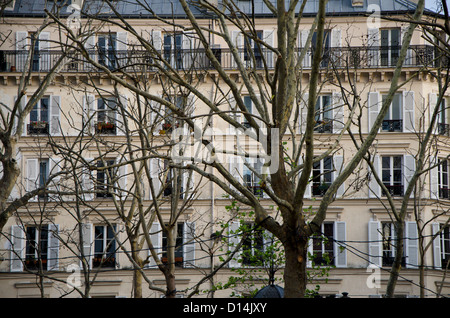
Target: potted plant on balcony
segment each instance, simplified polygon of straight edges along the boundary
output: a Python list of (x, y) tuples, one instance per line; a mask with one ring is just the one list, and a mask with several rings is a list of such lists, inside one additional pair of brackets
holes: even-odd
[(47, 122), (41, 121), (35, 121), (31, 122), (31, 124), (32, 128), (37, 129), (41, 129), (46, 127), (47, 126)]

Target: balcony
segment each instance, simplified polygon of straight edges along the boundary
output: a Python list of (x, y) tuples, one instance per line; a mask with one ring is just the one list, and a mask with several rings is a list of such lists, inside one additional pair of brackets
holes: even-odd
[[(331, 48), (324, 52), (321, 64), (322, 69), (330, 67), (343, 69), (347, 67), (355, 69), (393, 68), (397, 62), (399, 47), (350, 47), (348, 48)], [(91, 58), (111, 70), (116, 71), (140, 72), (145, 71), (155, 71), (162, 66), (161, 61), (156, 61), (150, 53), (137, 46), (126, 51), (110, 51), (106, 52), (97, 50), (89, 52)], [(166, 67), (184, 71), (193, 70), (212, 70), (213, 66), (207, 57), (204, 49), (194, 49), (192, 50), (162, 50), (160, 53), (167, 62)], [(408, 67), (436, 66), (449, 64), (447, 57), (438, 57), (434, 47), (425, 45), (415, 45), (408, 48), (407, 56), (403, 66)], [(275, 53), (266, 49), (261, 51), (253, 51), (254, 60), (247, 49), (242, 48), (237, 51), (246, 68), (262, 69), (266, 65), (270, 70), (275, 67), (276, 57)], [(22, 72), (25, 67), (28, 51), (4, 50), (0, 52), (0, 72)], [(32, 72), (49, 72), (62, 55), (62, 51), (40, 51), (32, 57), (33, 64)], [(92, 66), (80, 53), (65, 57), (65, 62), (60, 72), (72, 73), (100, 71)], [(232, 70), (237, 69), (237, 64), (230, 49), (225, 48), (213, 48), (213, 54), (225, 70)], [(309, 49), (303, 60), (302, 67), (310, 70), (314, 50)], [(298, 57), (302, 49), (297, 49)]]
[(382, 131), (389, 132), (402, 132), (402, 120), (383, 120), (382, 127)]
[(49, 123), (47, 122), (29, 122), (31, 123), (27, 125), (27, 134), (30, 135), (48, 135), (49, 133)]

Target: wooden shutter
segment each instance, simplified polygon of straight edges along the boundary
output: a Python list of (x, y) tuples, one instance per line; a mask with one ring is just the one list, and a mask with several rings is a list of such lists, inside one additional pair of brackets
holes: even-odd
[(17, 31), (16, 34), (16, 64), (15, 62), (16, 71), (21, 72), (25, 70), (29, 47), (28, 40), (28, 32), (26, 31)]
[(429, 188), (430, 194), (430, 198), (435, 200), (439, 199), (439, 169), (437, 165), (438, 161), (437, 157), (434, 156), (430, 158), (430, 167), (432, 167), (430, 170), (429, 176), (430, 180), (430, 190)]
[[(369, 186), (368, 190), (369, 192), (368, 194), (369, 198), (376, 198), (381, 196), (381, 188), (377, 181), (376, 180), (373, 174), (373, 172), (370, 172), (370, 177), (368, 186)], [(373, 165), (374, 169), (377, 174), (380, 174), (381, 170), (381, 160), (380, 156), (376, 155), (375, 154), (373, 161)]]
[[(92, 172), (88, 166), (84, 166), (83, 168), (82, 166), (82, 189), (84, 193), (83, 198), (84, 196), (84, 200), (89, 201), (94, 199), (94, 193), (93, 191), (95, 190), (94, 183), (94, 177), (92, 174)], [(87, 158), (86, 161), (87, 165), (93, 165), (94, 163), (93, 159), (91, 158)]]
[(379, 113), (381, 106), (381, 101), (380, 94), (377, 92), (369, 92), (368, 95), (368, 132), (370, 132), (372, 128), (373, 127)]
[[(334, 155), (333, 158), (334, 171), (333, 172), (333, 179), (332, 181), (334, 182), (341, 172), (343, 168), (343, 156), (338, 155)], [(338, 198), (343, 196), (345, 191), (345, 183), (343, 183), (338, 189), (336, 193), (336, 197), (338, 197)]]
[[(53, 157), (48, 160), (49, 168), (48, 166), (49, 176), (59, 173), (62, 169), (61, 170), (62, 166), (61, 158), (59, 157)], [(52, 179), (48, 187), (49, 190), (52, 191), (58, 192), (62, 188), (60, 187), (61, 177), (57, 176), (53, 178)], [(62, 198), (59, 194), (49, 194), (49, 199), (54, 201)]]
[(51, 56), (49, 51), (50, 47), (50, 33), (48, 32), (41, 32), (39, 35), (39, 70), (42, 71), (46, 72), (50, 70), (51, 66)]
[(368, 225), (368, 243), (369, 261), (369, 265), (372, 264), (376, 265), (380, 267), (382, 266), (382, 249), (381, 226), (381, 222), (377, 221), (370, 221)]
[[(155, 221), (155, 222), (152, 223), (150, 230), (150, 239), (154, 249), (155, 249), (156, 253), (159, 254), (161, 253), (162, 243), (162, 238), (161, 227), (159, 223)], [(149, 251), (149, 265), (150, 269), (155, 267), (157, 263), (156, 262), (151, 255), (150, 249)]]
[(406, 132), (414, 132), (414, 126), (415, 119), (414, 112), (415, 108), (414, 97), (414, 91), (406, 91), (404, 92), (403, 93), (403, 131)]
[[(27, 159), (27, 171), (27, 177), (26, 181), (27, 187), (27, 192), (29, 192), (33, 191), (37, 189), (39, 184), (39, 161), (40, 160), (32, 158), (34, 159)], [(34, 196), (31, 200), (36, 200), (38, 196)]]
[(122, 136), (127, 134), (127, 130), (126, 126), (125, 121), (127, 117), (127, 100), (128, 102), (127, 96), (123, 95), (119, 95), (119, 101), (116, 112), (116, 134)]
[(418, 268), (419, 262), (419, 251), (417, 223), (415, 222), (405, 222), (405, 247), (407, 259), (406, 264), (406, 268)]
[(309, 97), (309, 93), (306, 93), (302, 95), (301, 98), (299, 105), (300, 109), (299, 110), (299, 123), (300, 133), (304, 134), (306, 130), (307, 122), (308, 103)]
[(193, 222), (185, 222), (183, 228), (184, 232), (183, 233), (183, 267), (186, 268), (191, 268), (195, 267), (195, 223)]
[[(265, 46), (261, 49), (264, 49), (263, 54), (264, 55), (266, 60), (267, 66), (270, 69), (274, 67), (274, 55), (272, 51), (266, 47)], [(273, 47), (274, 43), (274, 30), (264, 30), (263, 33), (263, 40), (268, 46)]]
[(120, 164), (121, 165), (117, 167), (117, 181), (115, 186), (116, 188), (116, 193), (117, 193), (119, 197), (123, 199), (127, 197), (127, 171), (126, 158), (122, 157), (116, 159), (116, 164)]
[(434, 238), (433, 241), (433, 252), (434, 268), (437, 269), (441, 269), (442, 267), (441, 243), (441, 236), (439, 232), (440, 230), (440, 224), (436, 222), (432, 224), (432, 234)]
[(378, 28), (369, 28), (368, 31), (368, 58), (369, 66), (372, 67), (378, 67), (380, 58), (379, 50), (380, 46), (380, 33)]
[[(94, 242), (93, 233), (93, 225), (90, 223), (82, 223), (81, 226), (81, 230), (82, 236), (80, 242), (81, 240), (82, 255), (79, 257), (83, 256), (87, 263), (88, 268), (92, 268), (92, 262), (94, 249), (93, 246)], [(81, 261), (80, 267), (83, 268), (82, 262), (82, 258)]]
[(25, 249), (26, 245), (25, 236), (25, 231), (22, 225), (13, 225), (11, 228), (11, 251), (10, 272), (16, 272), (23, 271), (23, 260), (25, 257)]
[(47, 267), (49, 271), (55, 270), (59, 270), (59, 225), (57, 224), (49, 224), (48, 227), (48, 260)]
[(61, 100), (60, 96), (51, 95), (50, 100), (50, 110), (49, 131), (52, 136), (59, 136), (61, 135), (60, 122), (60, 114)]
[(116, 35), (116, 52), (117, 60), (119, 68), (127, 66), (127, 47), (128, 43), (127, 42), (128, 32), (117, 32)]
[(410, 155), (405, 155), (404, 158), (404, 167), (403, 171), (404, 181), (404, 189), (405, 191), (411, 181), (415, 173), (415, 160), (414, 156)]
[(93, 133), (94, 123), (95, 119), (92, 117), (94, 117), (95, 105), (95, 96), (93, 95), (89, 95), (89, 94), (83, 96), (83, 124), (82, 128), (85, 134), (91, 134)]
[[(227, 157), (230, 161), (229, 166), (230, 164), (230, 172), (234, 179), (240, 183), (244, 182), (243, 181), (243, 158), (240, 156), (236, 156), (230, 155)], [(236, 190), (234, 186), (230, 185), (233, 190)]]
[[(236, 221), (232, 221), (229, 225), (228, 240), (229, 244), (230, 252), (234, 252), (241, 239), (241, 235), (239, 232), (240, 222)], [(233, 268), (240, 267), (241, 251), (237, 250), (234, 254), (233, 258), (231, 259), (229, 263), (229, 267)]]
[[(150, 166), (150, 175), (154, 193), (157, 197), (158, 196), (162, 186), (162, 181), (161, 179), (163, 170), (161, 166), (163, 163), (162, 159), (156, 158), (151, 158), (149, 162)], [(150, 195), (150, 199), (152, 199), (152, 193), (151, 188), (149, 191)]]
[[(304, 57), (302, 61), (302, 68), (311, 68), (312, 65), (311, 60), (311, 50), (312, 49), (308, 48)], [(304, 49), (306, 45), (307, 40), (310, 32), (309, 28), (308, 30), (301, 30), (300, 33), (300, 45), (301, 49)], [(301, 55), (301, 50), (300, 53)]]
[(337, 267), (346, 267), (347, 265), (347, 255), (345, 246), (346, 242), (346, 223), (342, 221), (336, 221), (338, 222), (334, 222), (334, 231), (335, 239), (334, 244), (335, 266)]

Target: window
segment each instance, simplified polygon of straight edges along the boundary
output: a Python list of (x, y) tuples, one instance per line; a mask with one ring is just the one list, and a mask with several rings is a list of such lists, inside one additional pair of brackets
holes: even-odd
[(117, 68), (116, 67), (116, 33), (110, 33), (108, 34), (98, 34), (98, 63), (111, 69)]
[[(177, 223), (177, 228), (175, 246), (175, 266), (183, 267), (183, 258), (184, 252), (183, 254), (184, 236), (184, 223)], [(162, 241), (163, 239), (163, 244), (162, 248), (163, 252), (162, 257), (162, 262), (167, 264), (168, 260), (167, 254), (168, 250), (168, 245), (169, 247), (167, 233), (163, 231)]]
[(315, 265), (325, 266), (334, 264), (334, 240), (333, 242), (334, 234), (334, 223), (326, 223), (328, 222), (322, 224), (321, 228), (322, 234), (320, 235), (317, 234), (312, 237), (312, 259)]
[[(250, 97), (251, 96), (244, 96), (244, 103), (246, 107), (246, 109), (249, 114), (253, 114), (253, 106), (252, 101)], [(245, 116), (244, 117), (243, 125), (245, 128), (249, 128), (251, 127), (249, 122), (247, 120)]]
[(25, 269), (30, 270), (47, 270), (48, 250), (48, 225), (43, 225), (39, 227), (37, 226), (26, 226), (26, 237), (25, 260)]
[(449, 261), (450, 263), (450, 226), (448, 225), (442, 228), (441, 229), (441, 235), (440, 233), (442, 246), (441, 249), (441, 264), (443, 269), (447, 268), (448, 264)]
[(448, 160), (444, 159), (438, 159), (438, 180), (439, 194), (439, 198), (444, 199), (449, 199), (449, 181), (448, 164)]
[(332, 133), (332, 118), (333, 118), (331, 105), (332, 95), (320, 95), (317, 100), (315, 108), (315, 120), (316, 122), (315, 127), (315, 131), (321, 133)]
[[(250, 34), (244, 38), (244, 62), (247, 68), (248, 67), (253, 67), (253, 63), (255, 68), (262, 68), (263, 66), (262, 51), (261, 53), (262, 48), (259, 44), (250, 37), (251, 35)], [(259, 40), (263, 40), (263, 31), (256, 31), (256, 35)]]
[(116, 226), (102, 225), (96, 225), (95, 228), (94, 250), (93, 267), (101, 267), (114, 268), (116, 265), (116, 253), (115, 234)]
[(101, 161), (97, 162), (98, 171), (97, 169), (96, 192), (97, 198), (101, 198), (112, 197), (114, 191), (114, 184), (113, 179), (115, 175), (115, 169), (110, 167), (110, 168), (107, 167), (115, 164), (115, 160), (105, 160), (105, 162)]
[(437, 122), (438, 128), (438, 133), (441, 135), (450, 136), (450, 126), (448, 123), (448, 118), (447, 114), (448, 110), (446, 104), (447, 106), (447, 102), (446, 98), (443, 98), (440, 105), (439, 104), (440, 111), (438, 115), (438, 124)]
[(247, 234), (243, 242), (242, 249), (242, 265), (254, 266), (261, 265), (263, 258), (262, 252), (264, 251), (264, 239), (263, 235), (264, 231), (261, 227), (256, 227), (254, 223), (245, 223), (244, 226), (243, 231)]
[(255, 172), (254, 172), (246, 165), (243, 166), (243, 173), (244, 183), (247, 188), (254, 194), (261, 197), (263, 196), (263, 191), (260, 186), (260, 178), (261, 177), (257, 176), (262, 174), (263, 162), (261, 158), (246, 158), (247, 164), (253, 168)]
[(399, 28), (392, 29), (380, 29), (381, 41), (381, 66), (395, 66), (398, 60), (399, 56), (401, 39), (400, 38), (401, 32)]
[[(389, 222), (381, 222), (382, 240), (382, 266), (392, 266), (395, 257), (395, 253), (396, 235), (394, 224)], [(406, 259), (403, 254), (401, 266), (405, 267)], [(404, 253), (405, 255), (405, 248)]]
[(176, 33), (172, 34), (168, 33), (164, 34), (163, 45), (163, 55), (166, 62), (170, 64), (174, 68), (179, 69), (183, 69), (183, 56), (182, 52), (183, 38), (183, 33)]
[[(175, 113), (175, 116), (173, 112), (170, 108), (166, 106), (165, 109), (161, 132), (164, 134), (168, 134), (172, 133), (173, 129), (175, 129), (183, 127), (183, 122)], [(166, 100), (173, 104), (176, 108), (185, 111), (189, 107), (188, 102), (187, 96), (175, 95), (166, 97)]]
[[(323, 54), (321, 64), (322, 67), (326, 67), (329, 65), (331, 52), (330, 50), (331, 46), (331, 34), (330, 30), (324, 30), (323, 49)], [(316, 49), (317, 44), (317, 32), (314, 32), (313, 35), (311, 43), (311, 48), (312, 52), (311, 61), (313, 60), (313, 56)]]
[(382, 181), (388, 192), (393, 196), (403, 196), (403, 171), (402, 173), (403, 160), (402, 156), (383, 156), (382, 159)]
[(33, 108), (30, 113), (30, 121), (27, 128), (29, 135), (36, 134), (49, 134), (49, 120), (50, 100), (47, 96), (39, 100)]
[(99, 98), (97, 101), (97, 120), (95, 128), (96, 133), (116, 135), (117, 123), (116, 119), (117, 111), (117, 99), (114, 97), (110, 97), (106, 98)]
[[(395, 94), (393, 98), (392, 102), (388, 111), (386, 114), (382, 124), (382, 131), (391, 132), (401, 132), (403, 123), (402, 120), (402, 94)], [(383, 104), (387, 96), (387, 95), (383, 95), (382, 98)]]
[(323, 196), (328, 189), (332, 182), (333, 176), (333, 163), (332, 157), (327, 157), (313, 164), (312, 179), (312, 196)]

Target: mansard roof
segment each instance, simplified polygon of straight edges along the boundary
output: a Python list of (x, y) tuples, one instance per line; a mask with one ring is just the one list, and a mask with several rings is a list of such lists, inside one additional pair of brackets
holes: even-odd
[[(371, 13), (373, 8), (380, 8), (382, 13), (401, 13), (413, 12), (416, 6), (415, 0), (328, 0), (327, 7), (327, 15), (347, 16)], [(142, 3), (150, 9), (156, 15), (164, 17), (184, 18), (185, 14), (179, 0), (111, 0), (115, 5), (116, 10), (124, 17), (133, 18), (150, 18), (154, 15), (148, 10), (144, 9)], [(4, 16), (29, 17), (38, 17), (45, 16), (45, 9), (55, 12), (55, 5), (63, 6), (59, 12), (63, 16), (70, 14), (66, 7), (71, 3), (81, 3), (81, 0), (14, 0), (14, 9), (4, 11)], [(238, 7), (246, 14), (253, 14), (259, 17), (272, 17), (272, 13), (263, 0), (235, 0)], [(112, 15), (111, 9), (103, 0), (84, 0), (82, 13), (95, 15), (99, 13), (105, 16)], [(211, 13), (201, 9), (196, 6), (199, 0), (187, 0), (194, 14), (199, 18), (212, 18)], [(318, 9), (319, 0), (308, 0), (304, 10), (304, 16), (314, 16)], [(220, 8), (222, 0), (208, 0), (211, 2), (217, 2), (217, 6)], [(276, 5), (276, 0), (269, 0), (272, 2)], [(285, 0), (287, 4), (291, 0)]]

